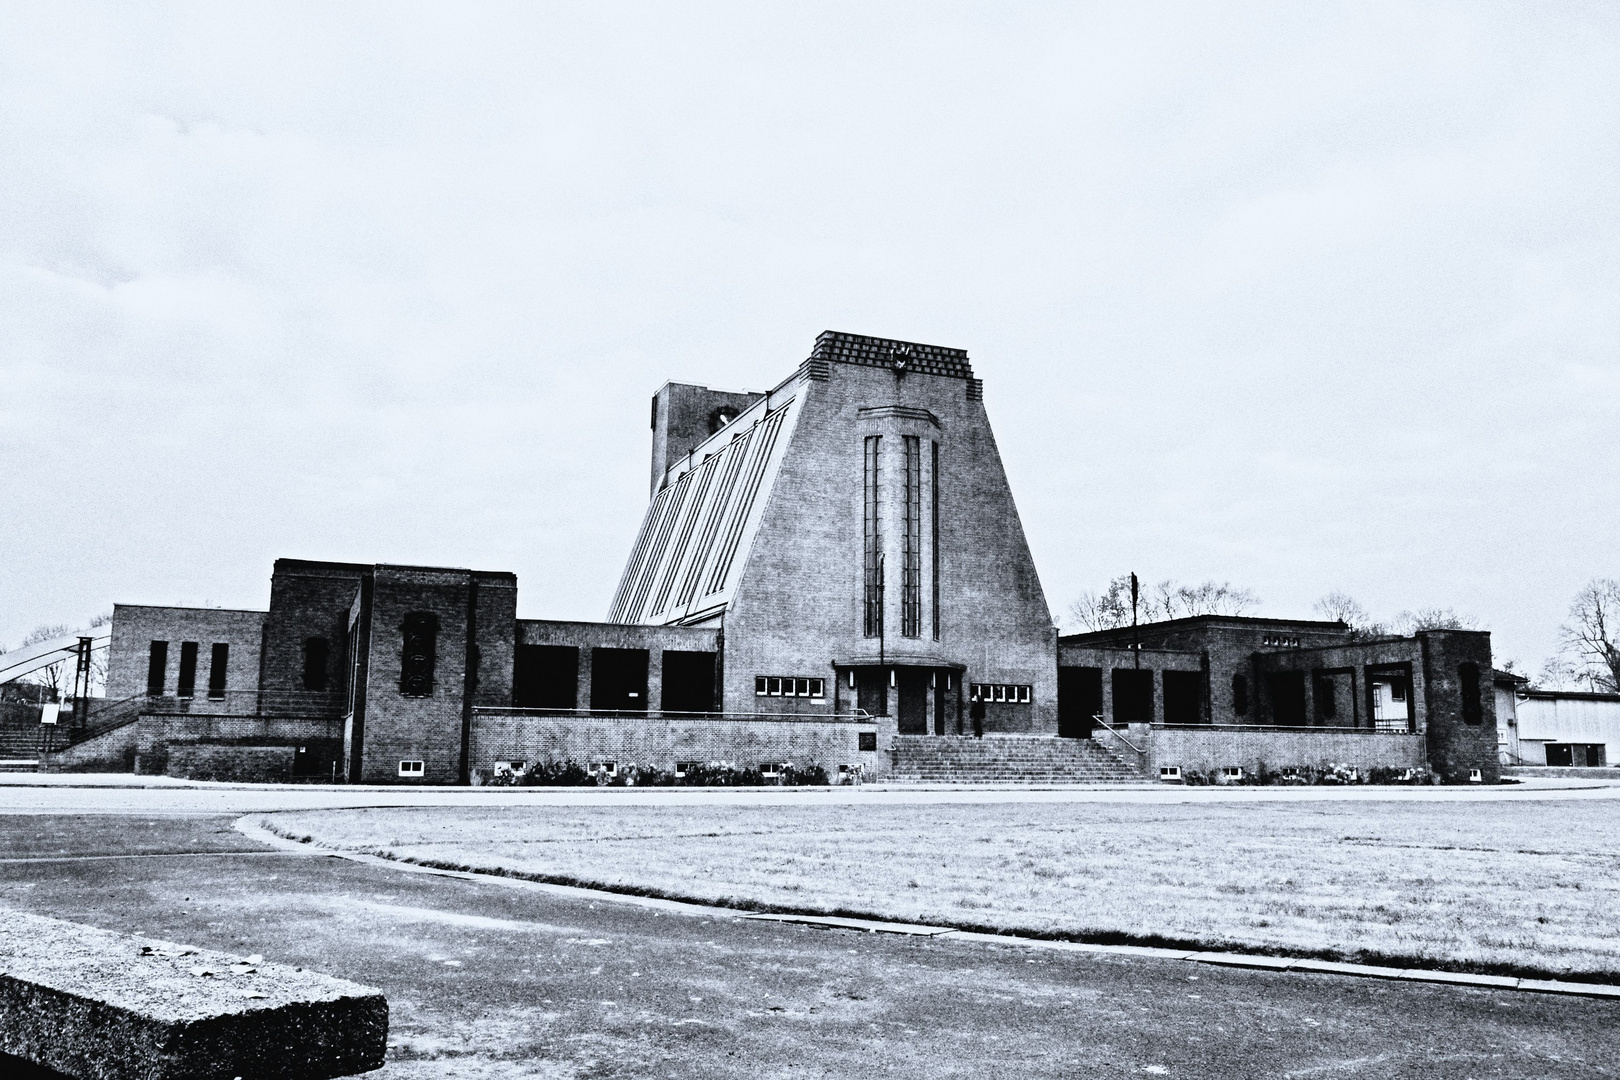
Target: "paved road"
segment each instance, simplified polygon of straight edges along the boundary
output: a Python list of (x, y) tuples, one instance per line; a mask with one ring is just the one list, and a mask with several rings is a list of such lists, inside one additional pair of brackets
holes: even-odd
[(383, 988), (392, 1004), (391, 1061), (378, 1077), (1068, 1077), (1180, 1076), (1559, 1077), (1620, 1075), (1620, 1005), (1601, 1001), (1312, 975), (1198, 968), (1180, 962), (1135, 960), (785, 926), (717, 916), (682, 915), (396, 871), (323, 856), (259, 849), (233, 828), (234, 814), (149, 812), (131, 798), (124, 812), (0, 815), (0, 903), (102, 926), (304, 965)]

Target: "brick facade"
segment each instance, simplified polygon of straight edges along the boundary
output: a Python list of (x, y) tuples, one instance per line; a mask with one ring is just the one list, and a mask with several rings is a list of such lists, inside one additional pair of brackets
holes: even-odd
[[(653, 398), (652, 498), (605, 623), (518, 620), (513, 575), (464, 569), (277, 560), (266, 613), (118, 605), (113, 624), (108, 696), (145, 694), (150, 641), (171, 642), (152, 716), (189, 714), (188, 726), (143, 721), (143, 762), (217, 771), (232, 745), (267, 769), (289, 735), (198, 736), (198, 715), (209, 712), (304, 725), (349, 782), (464, 784), (485, 759), (593, 756), (660, 764), (678, 759), (799, 760), (830, 767), (880, 760), (898, 735), (1086, 736), (1093, 710), (1109, 724), (1140, 726), (1153, 751), (1226, 766), (1266, 756), (1405, 766), (1417, 746), (1448, 780), (1497, 775), (1489, 635), (1449, 630), (1363, 642), (1340, 623), (1207, 616), (1058, 639), (987, 416), (983, 386), (960, 349), (829, 332), (788, 378), (764, 394), (668, 383)], [(184, 702), (174, 695), (183, 642), (197, 642), (196, 688)], [(214, 643), (228, 645), (227, 693), (205, 698)], [(881, 739), (875, 750), (848, 749), (857, 715)]]
[(750, 768), (766, 764), (790, 763), (801, 768), (820, 766), (835, 780), (842, 766), (859, 766), (864, 777), (879, 778), (888, 766), (888, 754), (875, 749), (861, 751), (859, 734), (879, 734), (880, 721), (860, 722), (809, 719), (795, 722), (742, 719), (671, 719), (660, 717), (547, 716), (479, 713), (474, 722), (473, 767), (489, 770), (498, 762), (574, 762), (585, 766), (608, 761), (672, 771), (680, 761), (725, 762)]

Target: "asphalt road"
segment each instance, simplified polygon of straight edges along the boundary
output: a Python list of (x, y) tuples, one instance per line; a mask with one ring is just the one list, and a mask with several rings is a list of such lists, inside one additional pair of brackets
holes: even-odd
[(1118, 1077), (1129, 1076), (1581, 1077), (1620, 1075), (1620, 1005), (1603, 1001), (1318, 975), (1197, 968), (1182, 962), (1132, 959), (800, 927), (716, 916), (693, 916), (391, 870), (324, 856), (261, 849), (232, 827), (236, 815), (127, 813), (43, 814), (0, 815), (0, 904), (105, 927), (302, 965), (383, 988), (392, 1006), (390, 1063), (377, 1077)]

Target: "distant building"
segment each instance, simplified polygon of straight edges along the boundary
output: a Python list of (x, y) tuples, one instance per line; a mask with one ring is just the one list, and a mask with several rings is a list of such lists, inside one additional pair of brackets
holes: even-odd
[(1504, 765), (1594, 768), (1620, 765), (1620, 694), (1532, 690), (1524, 677), (1499, 672), (1497, 683), (1499, 757)]
[(963, 350), (828, 332), (789, 377), (766, 393), (728, 392), (669, 382), (652, 398), (652, 495), (604, 624), (517, 619), (513, 574), (457, 569), (277, 560), (266, 612), (116, 606), (104, 722), (56, 763), (65, 769), (133, 754), (141, 771), (237, 778), (303, 777), (364, 783), (461, 783), (533, 761), (571, 761), (607, 771), (629, 763), (678, 771), (693, 762), (818, 765), (831, 775), (1127, 779), (1183, 768), (1229, 777), (1236, 770), (1340, 763), (1362, 768), (1435, 769), (1451, 780), (1495, 780), (1497, 755), (1488, 634), (1452, 630), (1359, 642), (1342, 624), (1206, 617), (1058, 639), (984, 408), (982, 385)]

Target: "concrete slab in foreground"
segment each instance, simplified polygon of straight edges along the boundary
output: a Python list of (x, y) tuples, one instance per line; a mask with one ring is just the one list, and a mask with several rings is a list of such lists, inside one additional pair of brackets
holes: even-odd
[(388, 1006), (381, 992), (308, 971), (116, 933), (25, 913), (0, 910), (0, 1052), (85, 1080), (188, 1078), (330, 1078), (381, 1068), (386, 1050)]

